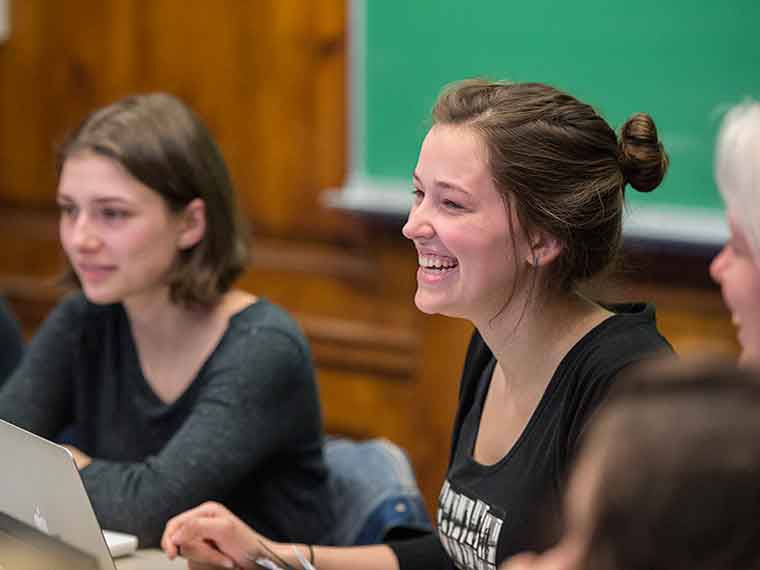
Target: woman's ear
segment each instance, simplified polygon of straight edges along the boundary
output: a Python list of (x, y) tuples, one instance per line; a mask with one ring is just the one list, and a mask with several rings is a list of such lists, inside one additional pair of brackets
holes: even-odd
[(201, 241), (205, 234), (206, 228), (205, 204), (201, 198), (195, 198), (187, 205), (181, 215), (182, 217), (178, 243), (178, 249), (183, 250), (191, 248)]
[(526, 260), (530, 265), (537, 268), (546, 266), (552, 263), (558, 257), (562, 250), (562, 244), (556, 237), (544, 231), (539, 230), (530, 234), (530, 250), (527, 255)]

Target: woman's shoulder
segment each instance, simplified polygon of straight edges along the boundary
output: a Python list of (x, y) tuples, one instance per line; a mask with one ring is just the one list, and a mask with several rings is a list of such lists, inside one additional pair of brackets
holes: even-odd
[(636, 353), (640, 351), (646, 353), (659, 348), (663, 350), (672, 351), (672, 348), (667, 340), (659, 331), (657, 327), (655, 306), (650, 303), (640, 302), (611, 304), (607, 308), (613, 312), (612, 316), (600, 325), (598, 333), (593, 340), (598, 346), (605, 347), (614, 352)]
[[(296, 321), (285, 309), (264, 298), (259, 298), (232, 315), (227, 329), (203, 370), (205, 378), (214, 379), (210, 386), (230, 383), (245, 386), (249, 389), (270, 382), (280, 385), (290, 385), (294, 383), (313, 382), (313, 366), (308, 344)], [(257, 381), (251, 383), (253, 377)]]
[(245, 331), (273, 331), (282, 333), (289, 336), (302, 337), (303, 333), (295, 318), (284, 308), (263, 297), (258, 297), (232, 315), (230, 319), (230, 327)]
[(571, 350), (560, 365), (560, 374), (576, 378), (578, 387), (592, 385), (598, 382), (605, 384), (612, 381), (623, 368), (640, 361), (660, 356), (672, 352), (672, 347), (657, 329), (654, 306), (647, 303), (627, 303), (606, 306), (614, 314), (608, 318), (585, 335)]
[(228, 345), (235, 348), (235, 352), (242, 356), (241, 347), (249, 350), (248, 355), (253, 358), (258, 352), (258, 348), (266, 346), (270, 352), (280, 353), (285, 352), (308, 354), (308, 343), (304, 333), (295, 318), (284, 308), (265, 298), (259, 297), (240, 309), (231, 316), (225, 337)]

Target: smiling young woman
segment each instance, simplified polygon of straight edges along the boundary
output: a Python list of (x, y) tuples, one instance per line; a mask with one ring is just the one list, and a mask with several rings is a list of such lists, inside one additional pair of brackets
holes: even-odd
[(143, 547), (156, 545), (167, 519), (210, 498), (221, 499), (244, 520), (284, 540), (321, 541), (330, 514), (322, 449), (322, 423), (312, 361), (306, 340), (291, 316), (274, 304), (231, 286), (248, 261), (247, 237), (224, 160), (212, 138), (197, 116), (175, 97), (161, 93), (126, 98), (91, 114), (59, 149), (57, 199), (60, 209), (60, 240), (69, 262), (68, 280), (82, 289), (66, 298), (50, 315), (32, 342), (25, 359), (0, 393), (0, 417), (50, 439), (64, 431), (102, 527), (137, 534)]
[[(347, 548), (316, 547), (312, 549), (319, 570), (493, 569), (506, 557), (527, 548), (544, 548), (555, 538), (552, 522), (559, 519), (560, 500), (570, 462), (587, 421), (619, 374), (630, 365), (671, 349), (656, 327), (653, 307), (641, 303), (605, 307), (578, 293), (579, 284), (601, 273), (612, 264), (619, 250), (625, 185), (649, 192), (661, 182), (668, 164), (651, 117), (639, 113), (626, 122), (619, 137), (591, 107), (550, 86), (470, 80), (452, 85), (441, 94), (433, 111), (433, 125), (423, 142), (413, 177), (415, 199), (402, 233), (414, 243), (419, 261), (415, 302), (421, 311), (468, 319), (476, 328), (464, 367), (447, 477), (439, 497), (438, 534), (382, 546)], [(239, 566), (271, 549), (286, 560), (294, 560), (292, 545), (269, 541), (217, 506), (208, 504), (171, 520), (161, 543), (171, 557), (179, 552), (193, 560)]]
[[(442, 124), (433, 127), (423, 142), (413, 180), (415, 187), (414, 205), (402, 232), (416, 244), (420, 263), (417, 275), (418, 287), (415, 297), (416, 306), (424, 312), (465, 318), (482, 323), (497, 314), (505, 302), (504, 291), (512, 290), (516, 277), (512, 248), (505, 248), (512, 240), (509, 228), (520, 222), (506, 218), (501, 196), (491, 175), (487, 160), (487, 149), (475, 132), (465, 128)], [(515, 249), (525, 252), (527, 244), (521, 232), (515, 232)]]

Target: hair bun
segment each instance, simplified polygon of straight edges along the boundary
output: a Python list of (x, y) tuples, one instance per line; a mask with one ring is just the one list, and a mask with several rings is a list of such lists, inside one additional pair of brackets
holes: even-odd
[(661, 182), (668, 168), (669, 158), (658, 138), (657, 130), (652, 118), (647, 113), (637, 113), (628, 119), (621, 129), (618, 145), (619, 153), (618, 160), (623, 174), (627, 183), (635, 189), (641, 192), (649, 192), (655, 189)]

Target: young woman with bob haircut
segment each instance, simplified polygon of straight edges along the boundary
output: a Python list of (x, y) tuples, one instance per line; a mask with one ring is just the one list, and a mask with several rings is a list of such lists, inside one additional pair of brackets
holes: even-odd
[(60, 240), (69, 262), (69, 279), (81, 288), (58, 305), (35, 336), (24, 360), (0, 392), (0, 417), (49, 439), (64, 431), (102, 527), (137, 534), (142, 547), (157, 545), (167, 519), (210, 498), (222, 502), (246, 522), (279, 539), (321, 541), (325, 522), (330, 516), (322, 449), (322, 423), (313, 366), (307, 342), (295, 322), (283, 309), (232, 286), (248, 261), (247, 238), (226, 165), (213, 138), (195, 114), (173, 95), (157, 93), (125, 98), (88, 116), (59, 148), (57, 200), (60, 208)]

